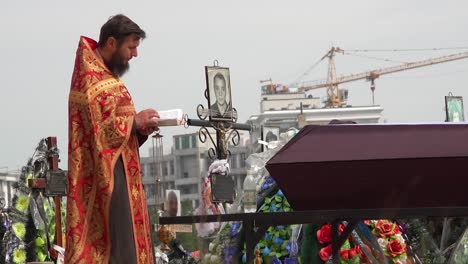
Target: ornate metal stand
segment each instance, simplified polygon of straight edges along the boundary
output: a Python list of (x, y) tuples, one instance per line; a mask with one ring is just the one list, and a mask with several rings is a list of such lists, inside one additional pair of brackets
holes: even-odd
[[(240, 135), (238, 130), (251, 131), (252, 127), (248, 124), (237, 124), (237, 110), (233, 107), (232, 112), (233, 117), (232, 121), (210, 121), (206, 120), (210, 114), (210, 110), (204, 108), (202, 104), (197, 105), (197, 113), (199, 120), (188, 118), (188, 115), (185, 115), (185, 127), (196, 126), (200, 127), (199, 132), (199, 138), (202, 143), (206, 143), (209, 139), (215, 148), (209, 148), (208, 154), (211, 159), (228, 159), (231, 154), (228, 148), (229, 142), (231, 142), (233, 146), (237, 146), (240, 141)], [(216, 141), (209, 132), (208, 127), (215, 129), (216, 133)], [(207, 90), (205, 90), (205, 96), (207, 99)]]

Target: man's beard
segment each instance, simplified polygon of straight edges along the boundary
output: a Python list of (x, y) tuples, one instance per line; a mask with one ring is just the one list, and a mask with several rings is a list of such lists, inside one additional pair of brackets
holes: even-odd
[(123, 76), (129, 69), (129, 63), (124, 61), (124, 60), (118, 51), (114, 53), (109, 61), (108, 60), (104, 60), (104, 62), (107, 68), (112, 72), (114, 76), (119, 77)]

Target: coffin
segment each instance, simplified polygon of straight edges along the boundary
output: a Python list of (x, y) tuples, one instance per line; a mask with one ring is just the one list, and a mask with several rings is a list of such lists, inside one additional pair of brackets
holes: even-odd
[(306, 126), (268, 162), (266, 167), (285, 195), (294, 210), (376, 209), (383, 208), (468, 207), (468, 124), (442, 123), (444, 124), (390, 124)]

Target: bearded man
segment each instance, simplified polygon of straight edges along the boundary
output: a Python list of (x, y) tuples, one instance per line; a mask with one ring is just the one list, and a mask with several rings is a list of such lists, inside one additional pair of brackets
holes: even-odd
[(153, 247), (145, 194), (143, 188), (138, 149), (152, 132), (159, 128), (156, 119), (160, 117), (155, 109), (148, 109), (136, 113), (132, 99), (120, 77), (129, 69), (129, 61), (138, 55), (137, 49), (141, 40), (145, 38), (145, 32), (135, 23), (124, 15), (117, 15), (110, 18), (101, 28), (99, 42), (86, 37), (81, 37), (79, 42), (69, 96), (69, 135), (67, 216), (66, 231), (66, 253), (65, 260), (66, 264), (85, 263), (114, 263), (137, 264), (154, 263)]

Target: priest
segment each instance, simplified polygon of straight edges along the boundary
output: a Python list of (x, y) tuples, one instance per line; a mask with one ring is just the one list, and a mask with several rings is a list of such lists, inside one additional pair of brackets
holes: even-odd
[(145, 38), (145, 32), (134, 22), (124, 15), (114, 15), (102, 26), (98, 42), (90, 38), (81, 36), (77, 50), (69, 97), (69, 121), (68, 182), (66, 236), (66, 249), (65, 264), (84, 263), (136, 263), (141, 264), (154, 263), (153, 246), (145, 194), (143, 187), (138, 148), (158, 127), (158, 112), (153, 109), (147, 109), (137, 113), (130, 94), (121, 78), (129, 68), (129, 61), (138, 55), (138, 47), (141, 40)]

